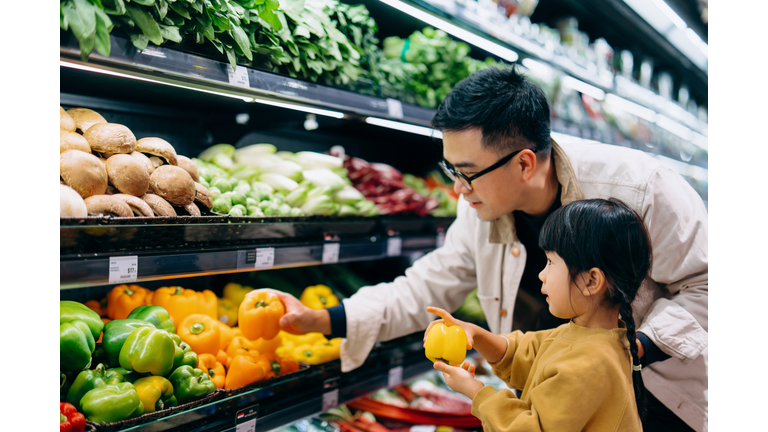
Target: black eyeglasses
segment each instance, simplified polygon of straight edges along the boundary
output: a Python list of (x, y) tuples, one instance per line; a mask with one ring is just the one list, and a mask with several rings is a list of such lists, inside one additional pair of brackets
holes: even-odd
[[(476, 179), (502, 166), (519, 153), (525, 149), (521, 149), (511, 153), (497, 161), (496, 163), (470, 177), (456, 170), (454, 166), (448, 162), (444, 160), (438, 163), (447, 176), (453, 181), (459, 180), (462, 184), (464, 186), (470, 190), (474, 190), (470, 183)], [(535, 153), (536, 149), (528, 149)]]

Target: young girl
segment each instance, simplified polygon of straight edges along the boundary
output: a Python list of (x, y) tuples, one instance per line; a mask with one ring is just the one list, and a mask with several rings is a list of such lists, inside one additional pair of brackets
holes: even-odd
[(512, 388), (523, 389), (520, 399), (509, 390), (498, 391), (474, 379), (474, 367), (465, 362), (461, 367), (435, 362), (434, 367), (443, 372), (447, 383), (451, 388), (472, 398), (472, 413), (482, 421), (484, 431), (642, 431), (640, 415), (644, 408), (644, 394), (631, 304), (642, 282), (650, 270), (652, 253), (648, 233), (641, 218), (624, 203), (616, 199), (594, 199), (569, 203), (553, 213), (542, 226), (539, 242), (547, 257), (547, 264), (539, 275), (550, 313), (571, 321), (555, 329), (524, 333), (517, 331), (505, 336), (495, 335), (475, 325), (457, 320), (444, 310), (430, 307), (426, 310), (443, 318), (434, 322), (461, 326), (468, 335), (468, 348), (474, 347), (493, 367), (493, 372)]

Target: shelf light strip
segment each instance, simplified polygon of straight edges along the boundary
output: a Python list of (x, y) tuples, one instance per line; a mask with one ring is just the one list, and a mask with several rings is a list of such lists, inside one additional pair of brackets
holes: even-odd
[(589, 84), (566, 75), (561, 78), (561, 84), (572, 89), (592, 97), (597, 100), (604, 100), (607, 94), (602, 90)]
[(374, 117), (366, 117), (365, 122), (374, 125), (388, 128), (435, 138), (442, 139), (442, 133), (441, 131), (426, 127), (408, 124)]
[(273, 106), (295, 110), (320, 115), (331, 117), (339, 119), (343, 118), (346, 115), (342, 112), (327, 110), (305, 106), (272, 101), (255, 98), (254, 97), (253, 102)]
[(398, 0), (379, 0), (386, 4), (445, 32), (465, 41), (499, 57), (511, 63), (516, 61), (519, 57), (516, 52), (491, 41), (459, 27), (436, 16)]

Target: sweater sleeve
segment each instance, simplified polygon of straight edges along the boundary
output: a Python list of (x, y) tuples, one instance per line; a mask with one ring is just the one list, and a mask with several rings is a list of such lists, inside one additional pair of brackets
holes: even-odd
[(472, 403), (472, 414), (481, 419), (484, 432), (519, 432), (552, 431), (560, 432), (581, 431), (595, 415), (600, 413), (603, 405), (611, 403), (609, 396), (612, 383), (625, 381), (615, 355), (599, 349), (582, 349), (564, 353), (557, 362), (545, 367), (540, 382), (530, 390), (530, 404), (517, 398), (510, 390), (497, 391), (491, 386), (485, 386), (475, 396)]
[(561, 328), (540, 331), (524, 333), (518, 330), (503, 336), (509, 341), (506, 353), (500, 361), (492, 365), (494, 374), (505, 382), (510, 388), (523, 389), (536, 356), (542, 343)]

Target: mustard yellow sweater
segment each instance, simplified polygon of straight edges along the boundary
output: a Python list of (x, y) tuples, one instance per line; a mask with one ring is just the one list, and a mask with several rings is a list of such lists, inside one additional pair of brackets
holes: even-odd
[(472, 403), (472, 413), (482, 421), (484, 431), (543, 431), (560, 432), (577, 431), (604, 432), (642, 431), (634, 394), (631, 372), (631, 364), (625, 325), (621, 321), (622, 328), (610, 330), (581, 327), (571, 322), (555, 329), (524, 333), (517, 331), (505, 336), (510, 342), (504, 357), (493, 366), (493, 372), (507, 383), (510, 388), (523, 389), (520, 400), (509, 390), (496, 391), (492, 386), (485, 386), (475, 396)]

